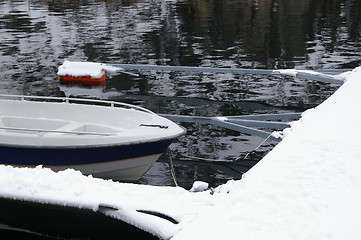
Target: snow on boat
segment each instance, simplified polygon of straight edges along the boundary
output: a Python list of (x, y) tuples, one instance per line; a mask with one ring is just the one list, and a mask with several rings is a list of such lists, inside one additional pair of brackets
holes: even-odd
[(176, 138), (184, 134), (185, 130), (173, 122), (143, 108), (129, 104), (107, 101), (85, 99), (4, 95), (0, 95), (0, 164), (27, 167), (35, 167), (39, 164), (57, 171), (69, 168), (79, 170), (86, 175), (90, 174), (95, 177), (108, 178), (119, 180), (135, 180), (140, 178), (160, 156), (172, 142)]

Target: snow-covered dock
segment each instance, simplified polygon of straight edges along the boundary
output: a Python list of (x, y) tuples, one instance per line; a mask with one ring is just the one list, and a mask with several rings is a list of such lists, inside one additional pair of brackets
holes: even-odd
[(83, 176), (78, 172), (71, 170), (55, 173), (50, 170), (39, 167), (34, 169), (16, 168), (0, 165), (0, 197), (6, 198), (90, 209), (97, 211), (102, 208), (104, 214), (134, 225), (163, 239), (181, 240), (186, 239), (293, 239), (361, 239), (361, 229), (358, 225), (361, 221), (361, 173), (361, 68), (356, 68), (347, 78), (345, 83), (329, 98), (322, 104), (305, 112), (301, 119), (283, 131), (284, 139), (239, 181), (232, 181), (220, 186), (213, 191), (191, 192), (179, 187), (160, 187), (120, 183)]

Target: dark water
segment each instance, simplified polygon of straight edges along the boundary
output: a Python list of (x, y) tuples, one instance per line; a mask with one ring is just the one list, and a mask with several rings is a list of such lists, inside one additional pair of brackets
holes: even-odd
[[(0, 93), (57, 96), (67, 95), (109, 99), (137, 104), (159, 113), (211, 116), (291, 112), (304, 110), (320, 103), (336, 90), (338, 86), (295, 79), (286, 77), (203, 73), (184, 73), (141, 71), (139, 76), (120, 74), (107, 79), (106, 91), (59, 87), (56, 76), (57, 68), (65, 60), (147, 64), (275, 69), (290, 68), (308, 69), (353, 68), (360, 64), (361, 46), (360, 40), (361, 24), (361, 2), (357, 0), (206, 0), (139, 1), (133, 0), (116, 1), (112, 0), (70, 0), (64, 1), (0, 0)], [(261, 142), (261, 138), (241, 134), (212, 126), (197, 124), (184, 124), (189, 133), (171, 146), (173, 150), (191, 155), (213, 159), (231, 159), (251, 150)], [(194, 180), (204, 180), (215, 186), (239, 175), (225, 171), (231, 166), (226, 164), (221, 166), (183, 163), (178, 160), (186, 160), (175, 155), (175, 170), (179, 185), (189, 188)], [(173, 185), (166, 155), (139, 181), (146, 184)], [(267, 142), (252, 160), (244, 163), (245, 167), (238, 167), (237, 172), (244, 172), (274, 146), (275, 142)]]

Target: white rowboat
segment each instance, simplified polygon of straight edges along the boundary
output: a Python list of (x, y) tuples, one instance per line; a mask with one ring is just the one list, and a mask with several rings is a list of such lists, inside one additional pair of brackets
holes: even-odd
[(99, 100), (68, 98), (21, 96), (11, 95), (0, 95), (0, 164), (31, 167), (42, 165), (57, 171), (72, 168), (80, 171), (86, 175), (90, 174), (96, 177), (107, 178), (118, 180), (135, 180), (140, 178), (160, 156), (172, 142), (176, 138), (185, 133), (184, 129), (173, 122), (141, 107), (123, 103)]

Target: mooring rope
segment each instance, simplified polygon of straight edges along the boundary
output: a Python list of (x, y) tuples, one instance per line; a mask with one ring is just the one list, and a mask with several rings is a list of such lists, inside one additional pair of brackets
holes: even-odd
[(246, 159), (250, 154), (254, 154), (269, 138), (274, 134), (272, 133), (270, 133), (258, 146), (251, 151), (250, 151), (243, 157), (239, 157), (234, 160), (235, 161), (241, 160), (242, 159)]
[(273, 133), (271, 133), (255, 148), (251, 151), (247, 152), (245, 156), (241, 157), (238, 157), (232, 160), (218, 159), (212, 159), (199, 157), (183, 154), (179, 152), (169, 150), (171, 149), (169, 148), (168, 147), (169, 163), (169, 164), (171, 175), (176, 187), (178, 187), (179, 186), (177, 182), (172, 159), (172, 154), (176, 154), (183, 157), (199, 160), (203, 161), (214, 162), (234, 162), (248, 158), (248, 156), (255, 153), (267, 140), (271, 137)]
[(233, 162), (236, 160), (230, 160), (218, 159), (214, 159), (198, 157), (185, 154), (179, 153), (181, 152), (172, 151), (169, 153), (174, 154), (184, 157), (198, 160), (206, 161), (217, 162)]
[(169, 159), (168, 157), (169, 161), (169, 164), (171, 175), (176, 187), (178, 187), (178, 185), (175, 174), (174, 169), (173, 163), (172, 160), (172, 153), (168, 147)]

